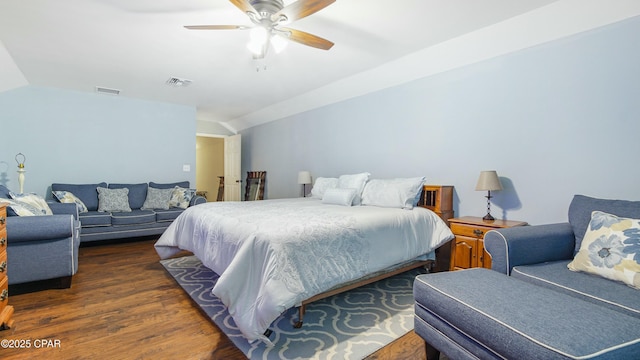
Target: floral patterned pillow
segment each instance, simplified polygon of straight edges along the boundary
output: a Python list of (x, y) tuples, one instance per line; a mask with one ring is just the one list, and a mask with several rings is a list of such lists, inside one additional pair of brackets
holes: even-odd
[(188, 207), (192, 198), (195, 194), (196, 190), (184, 188), (176, 186), (173, 190), (171, 198), (169, 201), (169, 207), (175, 207), (185, 209)]
[(79, 213), (84, 213), (88, 212), (86, 205), (76, 196), (72, 193), (68, 191), (52, 191), (52, 193), (60, 203), (74, 203), (77, 205)]
[(624, 218), (598, 211), (593, 211), (590, 222), (580, 248), (572, 262), (568, 264), (568, 268), (573, 271), (582, 271), (594, 274), (610, 279), (619, 281), (640, 290), (640, 219), (634, 219)]
[(11, 192), (9, 194), (12, 199), (21, 203), (30, 205), (33, 208), (38, 212), (34, 215), (53, 215), (52, 211), (48, 205), (43, 197), (34, 193), (23, 193), (19, 194)]

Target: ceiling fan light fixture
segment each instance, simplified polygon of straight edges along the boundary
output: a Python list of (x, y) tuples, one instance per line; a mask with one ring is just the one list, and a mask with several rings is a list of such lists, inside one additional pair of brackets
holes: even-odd
[(273, 47), (276, 53), (278, 54), (284, 50), (287, 47), (288, 41), (280, 35), (274, 34), (271, 38), (271, 44)]

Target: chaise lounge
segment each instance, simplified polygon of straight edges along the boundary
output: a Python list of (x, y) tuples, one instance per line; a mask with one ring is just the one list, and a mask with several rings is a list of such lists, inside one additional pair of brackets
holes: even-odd
[(436, 357), (440, 351), (452, 359), (640, 359), (640, 294), (639, 290), (640, 228), (640, 202), (598, 199), (576, 195), (570, 205), (568, 223), (509, 228), (490, 231), (484, 236), (485, 248), (492, 258), (492, 270), (478, 268), (418, 276), (414, 284), (415, 310), (415, 330), (426, 342), (428, 360)]

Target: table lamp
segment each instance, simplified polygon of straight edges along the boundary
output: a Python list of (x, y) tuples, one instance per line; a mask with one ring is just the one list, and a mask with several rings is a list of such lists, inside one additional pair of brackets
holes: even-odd
[(306, 197), (306, 185), (312, 183), (311, 175), (309, 171), (300, 171), (298, 175), (298, 184), (301, 184), (303, 187), (303, 196)]
[(475, 190), (478, 191), (488, 191), (487, 200), (487, 214), (483, 218), (483, 220), (490, 221), (496, 220), (491, 216), (490, 211), (490, 207), (491, 191), (497, 191), (503, 189), (499, 178), (495, 169), (490, 171), (481, 171)]

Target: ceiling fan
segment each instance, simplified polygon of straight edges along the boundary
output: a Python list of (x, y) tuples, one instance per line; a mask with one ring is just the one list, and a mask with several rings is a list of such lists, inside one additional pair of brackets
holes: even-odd
[(286, 39), (319, 49), (329, 50), (335, 43), (312, 34), (282, 26), (316, 13), (335, 2), (335, 0), (298, 0), (285, 7), (282, 0), (230, 0), (230, 2), (246, 14), (254, 25), (250, 26), (240, 25), (192, 25), (183, 27), (192, 30), (218, 30), (251, 29), (251, 40), (247, 47), (254, 53), (254, 58), (259, 59), (264, 58), (271, 43), (277, 52), (286, 45)]

